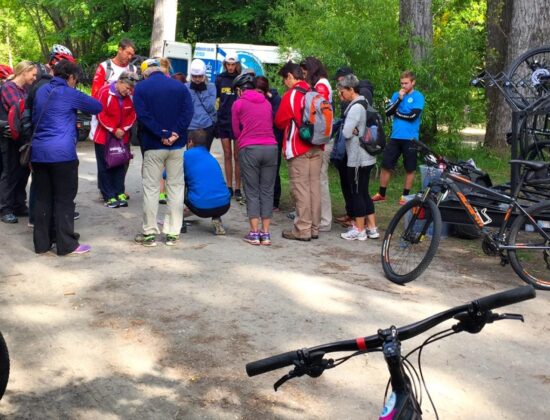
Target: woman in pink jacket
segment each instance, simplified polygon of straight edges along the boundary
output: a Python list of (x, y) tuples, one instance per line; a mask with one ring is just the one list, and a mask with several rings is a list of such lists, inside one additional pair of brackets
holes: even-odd
[[(271, 239), (269, 229), (272, 215), (274, 188), (277, 171), (277, 143), (273, 131), (273, 121), (271, 105), (264, 95), (255, 90), (255, 77), (249, 73), (244, 73), (237, 77), (232, 84), (238, 98), (232, 107), (232, 129), (236, 139), (239, 152), (239, 160), (246, 197), (247, 210), (250, 226), (250, 232), (243, 239), (247, 242), (254, 245), (271, 245)], [(260, 231), (260, 218), (262, 227)]]

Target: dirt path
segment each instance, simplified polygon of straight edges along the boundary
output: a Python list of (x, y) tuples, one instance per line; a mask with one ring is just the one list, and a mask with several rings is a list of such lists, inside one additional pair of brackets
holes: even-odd
[[(244, 363), (269, 355), (321, 343), (376, 333), (377, 328), (405, 324), (473, 298), (523, 284), (509, 267), (501, 268), (495, 259), (476, 257), (455, 243), (443, 241), (440, 250), (447, 253), (422, 278), (403, 288), (384, 280), (378, 260), (380, 241), (349, 243), (340, 239), (338, 228), (309, 244), (279, 240), (282, 228), (291, 225), (282, 213), (275, 216), (273, 247), (253, 247), (240, 240), (247, 228), (245, 209), (235, 204), (224, 221), (229, 230), (226, 237), (213, 237), (208, 221), (196, 221), (176, 247), (143, 248), (132, 241), (141, 224), (140, 159), (130, 167), (127, 190), (132, 196), (127, 209), (107, 209), (98, 201), (93, 150), (89, 143), (80, 146), (80, 187), (77, 210), (82, 214), (75, 228), (93, 249), (90, 255), (60, 258), (52, 254), (36, 256), (32, 248), (32, 234), (24, 219), (18, 225), (0, 225), (0, 327), (11, 351), (12, 371), (7, 393), (0, 403), (0, 418), (66, 418), (89, 419), (149, 418), (282, 419), (353, 418), (378, 418), (387, 374), (380, 354), (355, 359), (315, 380), (308, 378), (295, 379), (275, 394), (271, 386), (286, 370), (251, 379), (245, 375)], [(539, 293), (538, 299), (509, 308), (510, 312), (524, 312), (527, 323), (505, 322), (490, 326), (479, 335), (464, 335), (436, 343), (425, 351), (423, 369), (442, 419), (497, 419), (546, 418), (550, 409), (550, 366), (547, 355), (550, 347), (550, 293)], [(434, 418), (426, 399), (424, 406), (427, 418)], [(412, 349), (414, 343), (406, 342), (403, 349)]]

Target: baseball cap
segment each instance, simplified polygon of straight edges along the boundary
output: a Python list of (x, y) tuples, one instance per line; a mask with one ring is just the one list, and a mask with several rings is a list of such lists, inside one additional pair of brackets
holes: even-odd
[(190, 75), (193, 76), (204, 76), (206, 73), (206, 66), (203, 60), (199, 59), (195, 59), (191, 62), (190, 69)]
[(238, 60), (237, 54), (234, 52), (228, 52), (225, 57), (224, 60), (224, 62), (233, 63), (237, 62)]

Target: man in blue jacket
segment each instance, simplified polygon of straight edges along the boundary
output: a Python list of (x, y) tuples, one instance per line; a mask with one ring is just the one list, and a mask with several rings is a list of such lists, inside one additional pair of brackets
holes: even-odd
[(158, 201), (163, 170), (166, 167), (166, 189), (168, 197), (168, 209), (163, 226), (166, 245), (174, 245), (179, 238), (183, 217), (184, 184), (183, 169), (183, 154), (181, 149), (186, 145), (188, 127), (193, 115), (193, 105), (188, 89), (179, 81), (169, 78), (163, 73), (157, 60), (149, 59), (142, 64), (142, 70), (145, 80), (137, 84), (134, 95), (134, 103), (138, 120), (141, 124), (141, 144), (144, 151), (142, 174), (144, 192), (142, 233), (137, 235), (135, 241), (146, 246), (156, 246), (156, 235), (160, 233), (157, 225)]
[(221, 220), (221, 216), (229, 210), (231, 196), (224, 179), (220, 166), (214, 157), (208, 152), (208, 134), (206, 130), (197, 129), (189, 134), (188, 150), (184, 153), (184, 168), (186, 189), (185, 198), (185, 205), (196, 215), (202, 218), (212, 217), (212, 223), (215, 235), (223, 235), (226, 233)]

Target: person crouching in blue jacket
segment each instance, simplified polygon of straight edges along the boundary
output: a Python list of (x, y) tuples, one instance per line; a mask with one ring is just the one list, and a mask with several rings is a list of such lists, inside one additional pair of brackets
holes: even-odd
[[(82, 254), (90, 251), (90, 245), (80, 244), (74, 231), (75, 198), (78, 190), (78, 168), (79, 162), (76, 150), (77, 136), (77, 110), (96, 115), (103, 109), (100, 102), (75, 89), (81, 70), (78, 64), (62, 59), (53, 68), (54, 76), (49, 83), (44, 85), (37, 90), (34, 102), (32, 121), (35, 128), (32, 140), (31, 161), (33, 172), (33, 181), (36, 185), (35, 220), (33, 239), (36, 254), (48, 252), (56, 241), (57, 255)], [(52, 229), (52, 219), (55, 219), (55, 230)]]
[(208, 150), (208, 134), (206, 130), (197, 129), (189, 133), (187, 146), (188, 150), (184, 154), (184, 172), (186, 188), (184, 202), (191, 212), (202, 218), (212, 218), (212, 223), (215, 235), (222, 235), (226, 233), (222, 223), (221, 217), (229, 210), (231, 195), (226, 185), (220, 165)]

